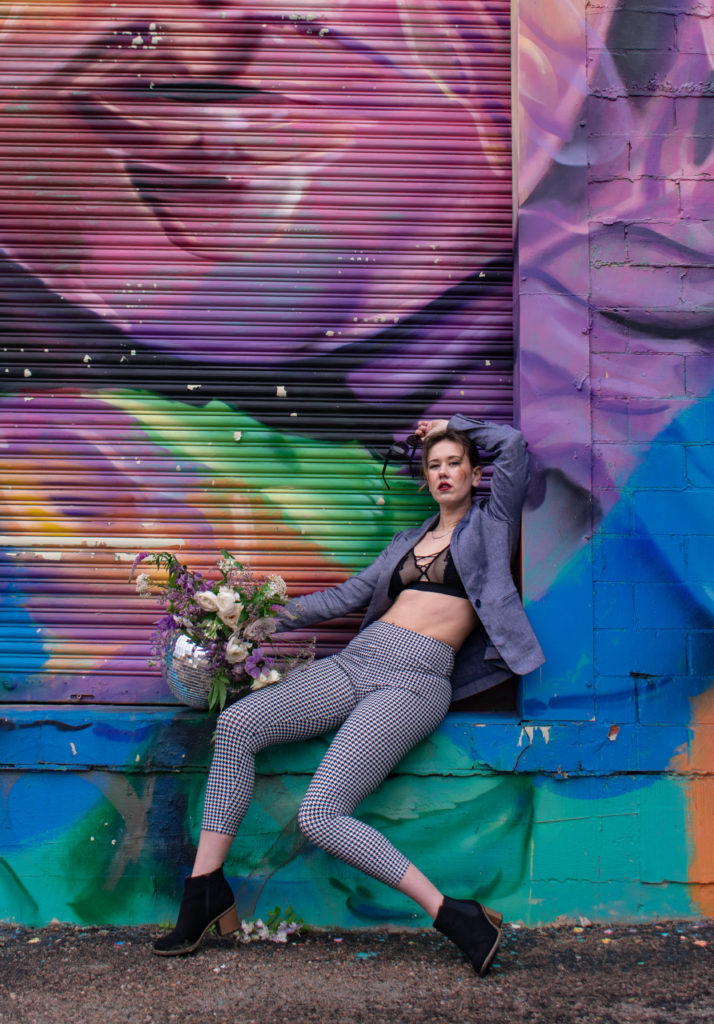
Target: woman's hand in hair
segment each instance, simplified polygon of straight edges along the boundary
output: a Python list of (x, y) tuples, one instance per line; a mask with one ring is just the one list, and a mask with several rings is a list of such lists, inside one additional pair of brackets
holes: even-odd
[(445, 431), (448, 427), (448, 420), (444, 419), (435, 419), (437, 420), (425, 421), (426, 420), (419, 421), (415, 433), (419, 438), (424, 439), (433, 432)]

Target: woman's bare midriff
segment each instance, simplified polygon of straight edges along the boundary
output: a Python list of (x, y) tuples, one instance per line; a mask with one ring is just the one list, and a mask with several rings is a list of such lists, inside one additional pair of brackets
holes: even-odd
[(381, 616), (381, 620), (410, 630), (446, 643), (456, 651), (460, 649), (465, 640), (476, 624), (477, 616), (469, 601), (464, 598), (408, 588), (400, 593), (394, 603), (386, 613)]

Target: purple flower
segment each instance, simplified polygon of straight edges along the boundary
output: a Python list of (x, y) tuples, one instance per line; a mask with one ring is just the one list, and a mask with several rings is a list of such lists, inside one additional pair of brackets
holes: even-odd
[(137, 554), (132, 564), (129, 577), (129, 582), (131, 582), (133, 578), (134, 573), (138, 565), (149, 556), (149, 552), (144, 551)]
[(273, 666), (275, 662), (275, 658), (271, 657), (264, 649), (258, 648), (247, 658), (244, 664), (246, 672), (253, 678), (256, 679), (262, 674), (270, 670)]

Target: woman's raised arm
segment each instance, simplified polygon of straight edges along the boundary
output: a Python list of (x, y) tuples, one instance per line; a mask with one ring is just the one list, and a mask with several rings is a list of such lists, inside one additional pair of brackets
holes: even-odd
[(449, 427), (461, 431), (469, 436), (483, 452), (494, 455), (488, 511), (496, 518), (518, 524), (529, 483), (527, 444), (521, 432), (511, 426), (456, 414), (448, 422)]

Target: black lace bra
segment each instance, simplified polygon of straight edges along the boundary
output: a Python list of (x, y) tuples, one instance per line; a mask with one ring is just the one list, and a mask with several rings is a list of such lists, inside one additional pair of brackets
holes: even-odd
[(388, 592), (391, 599), (395, 599), (403, 590), (412, 589), (428, 591), (468, 599), (468, 596), (451, 557), (450, 544), (435, 554), (420, 556), (416, 555), (413, 548), (404, 555), (392, 573)]

